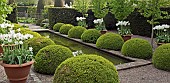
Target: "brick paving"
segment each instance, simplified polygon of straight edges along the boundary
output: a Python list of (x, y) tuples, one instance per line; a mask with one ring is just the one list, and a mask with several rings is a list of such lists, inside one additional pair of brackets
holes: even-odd
[[(119, 72), (119, 76), (121, 83), (170, 83), (170, 72), (156, 69), (157, 68), (154, 68), (152, 64), (149, 65), (133, 68), (128, 69), (124, 70), (117, 71)], [(28, 83), (51, 83), (53, 79), (53, 75), (45, 75), (37, 73), (32, 69), (34, 68), (31, 68), (30, 74), (28, 79), (27, 82)], [(2, 66), (0, 66), (0, 83), (8, 83), (8, 81), (6, 75)], [(150, 41), (150, 38), (146, 37), (139, 36), (137, 35), (133, 35), (133, 38), (142, 38), (147, 40)], [(29, 26), (30, 26), (31, 29), (40, 29), (40, 27), (38, 26), (33, 25), (29, 24), (25, 24)], [(157, 46), (154, 42), (154, 48), (158, 47)]]

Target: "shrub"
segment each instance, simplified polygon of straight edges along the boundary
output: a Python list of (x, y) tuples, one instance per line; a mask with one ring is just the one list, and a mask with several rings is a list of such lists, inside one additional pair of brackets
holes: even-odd
[(36, 25), (40, 26), (42, 21), (45, 19), (39, 19), (36, 21)]
[(53, 26), (53, 30), (59, 32), (61, 26), (65, 24), (63, 23), (57, 23)]
[(66, 8), (58, 7), (54, 7), (52, 8), (48, 8), (49, 20), (49, 25), (50, 29), (52, 29), (54, 25), (58, 22), (61, 22), (62, 23), (76, 25), (77, 24), (76, 19), (77, 15), (77, 11), (73, 8)]
[(159, 69), (166, 70), (170, 71), (170, 44), (166, 44), (162, 45), (157, 48), (156, 49), (154, 53), (153, 52), (152, 62), (155, 67)]
[(26, 32), (22, 32), (22, 34), (30, 34), (34, 36), (32, 37), (41, 37), (41, 35), (39, 33), (31, 31), (24, 31)]
[(135, 39), (131, 39), (125, 42), (122, 47), (121, 51), (123, 55), (137, 58), (147, 59), (152, 57), (152, 47), (148, 41), (143, 39), (137, 38), (133, 38)]
[(20, 28), (24, 28), (19, 24), (14, 23), (14, 25), (13, 29), (16, 30)]
[(90, 30), (86, 30), (81, 36), (81, 40), (85, 42), (92, 43), (96, 43), (97, 39), (99, 38), (101, 34), (98, 30), (94, 29), (88, 29)]
[(100, 56), (94, 55), (90, 54), (92, 55), (83, 55), (70, 58), (61, 63), (58, 67), (55, 72), (54, 77), (53, 83), (65, 83), (63, 82), (72, 83), (119, 83), (118, 73), (115, 67), (111, 62), (104, 58)]
[(54, 74), (56, 69), (60, 64), (62, 62), (68, 58), (72, 57), (73, 56), (72, 52), (69, 48), (59, 45), (50, 45), (45, 47), (41, 49), (40, 49), (35, 57), (36, 64), (35, 62), (34, 67), (35, 71), (40, 72), (38, 73), (49, 74)]
[(96, 45), (98, 48), (107, 49), (116, 50), (120, 50), (121, 49), (124, 42), (124, 41), (121, 36), (115, 33), (107, 33), (105, 34), (100, 37), (99, 38), (96, 43)]
[(66, 34), (67, 35), (69, 30), (74, 27), (73, 25), (69, 24), (65, 24), (61, 26), (59, 32), (62, 34)]
[(35, 56), (39, 50), (44, 47), (50, 45), (55, 45), (55, 44), (50, 38), (42, 37), (35, 37), (26, 41), (28, 43), (28, 47), (29, 46), (33, 48), (33, 52)]
[(32, 31), (28, 28), (20, 28), (20, 32), (23, 33), (26, 31)]
[(77, 26), (69, 30), (68, 35), (68, 37), (75, 38), (79, 38), (80, 40), (81, 36), (86, 29), (86, 28), (79, 26)]
[(41, 21), (40, 25), (42, 28), (45, 24), (49, 23), (49, 20), (48, 19), (45, 19)]

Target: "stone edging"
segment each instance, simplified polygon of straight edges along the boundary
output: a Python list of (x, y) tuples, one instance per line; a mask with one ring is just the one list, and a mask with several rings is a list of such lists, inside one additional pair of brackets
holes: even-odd
[(125, 59), (130, 61), (132, 62), (122, 64), (116, 65), (117, 70), (120, 71), (118, 70), (123, 70), (133, 68), (147, 65), (152, 64), (151, 61), (149, 61), (147, 60), (134, 58), (125, 56), (120, 53), (120, 51), (116, 51), (112, 50), (101, 49), (97, 48), (95, 44), (82, 42), (80, 39), (70, 38), (66, 35), (61, 34), (58, 32), (52, 31), (54, 30), (44, 29), (32, 29), (32, 31), (38, 31), (36, 32), (43, 31), (48, 31), (55, 34), (63, 37), (74, 41), (85, 45), (88, 46), (89, 46), (96, 49), (109, 53), (113, 54), (117, 56)]

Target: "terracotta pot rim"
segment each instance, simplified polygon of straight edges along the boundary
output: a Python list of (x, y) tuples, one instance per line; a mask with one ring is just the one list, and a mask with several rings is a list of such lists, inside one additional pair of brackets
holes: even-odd
[(31, 65), (35, 62), (33, 61), (33, 60), (26, 63), (20, 64), (22, 65), (16, 64), (10, 64), (2, 63), (1, 65), (4, 67), (24, 67), (30, 65)]
[(132, 36), (134, 34), (129, 34), (131, 35), (121, 35), (124, 36)]

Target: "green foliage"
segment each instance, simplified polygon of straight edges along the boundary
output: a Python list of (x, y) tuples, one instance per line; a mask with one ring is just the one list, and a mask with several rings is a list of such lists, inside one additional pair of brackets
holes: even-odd
[(19, 24), (14, 23), (14, 25), (13, 29), (16, 30), (20, 28), (24, 28)]
[(80, 26), (76, 26), (76, 27), (70, 29), (68, 33), (68, 37), (75, 38), (79, 38), (80, 40), (81, 36), (86, 29), (86, 28)]
[(51, 45), (55, 45), (55, 44), (50, 38), (42, 37), (35, 37), (26, 41), (28, 45), (29, 46), (33, 48), (33, 50), (34, 48), (33, 53), (36, 55), (40, 49), (46, 46)]
[(100, 56), (94, 55), (90, 54), (92, 55), (83, 55), (75, 57), (70, 58), (61, 63), (56, 70), (55, 75), (54, 73), (54, 78), (53, 83), (62, 83), (66, 82), (71, 83), (120, 83), (119, 80), (118, 73), (115, 67), (111, 62), (104, 58)]
[(134, 5), (133, 6), (135, 0), (109, 0), (109, 4), (110, 12), (115, 15), (116, 19), (120, 20), (119, 21), (123, 20), (122, 21), (126, 19), (129, 15), (130, 14), (134, 11), (135, 8)]
[(150, 18), (148, 17), (152, 17), (152, 19), (147, 21), (149, 22), (147, 23), (153, 24), (151, 25), (156, 24), (160, 23), (156, 21), (159, 19), (168, 19), (170, 16), (167, 11), (163, 11), (159, 8), (161, 8), (161, 6), (166, 5), (170, 2), (167, 0), (146, 0), (144, 1), (138, 1), (139, 12), (145, 17)]
[(166, 70), (170, 71), (170, 44), (164, 44), (162, 45), (157, 48), (156, 49), (154, 53), (153, 52), (152, 62), (155, 67), (159, 69)]
[(72, 51), (68, 48), (60, 45), (50, 45), (45, 47), (41, 49), (40, 49), (35, 57), (35, 60), (36, 64), (35, 62), (34, 67), (35, 71), (40, 72), (38, 73), (49, 74), (54, 74), (56, 69), (60, 64), (61, 63), (67, 59), (68, 58), (73, 57)]
[(85, 31), (81, 36), (81, 40), (85, 42), (92, 43), (96, 43), (97, 39), (99, 38), (101, 34), (98, 30), (94, 29), (89, 29)]
[(0, 0), (0, 24), (4, 22), (7, 16), (7, 14), (10, 14), (13, 9), (12, 8), (10, 5), (7, 5), (7, 0)]
[(76, 19), (77, 11), (75, 9), (69, 8), (63, 8), (59, 7), (61, 8), (57, 7), (59, 8), (50, 8), (48, 9), (49, 19), (49, 26), (51, 30), (55, 24), (58, 23), (62, 23), (76, 25), (77, 23), (75, 17)]
[(26, 30), (21, 32), (23, 34), (30, 34), (34, 36), (32, 37), (41, 37), (41, 35), (39, 33), (31, 31)]
[(20, 6), (29, 6), (36, 5), (38, 1), (39, 0), (16, 0), (16, 1), (19, 7)]
[(59, 32), (61, 26), (65, 24), (63, 23), (57, 23), (53, 26), (53, 30)]
[(107, 49), (116, 50), (120, 50), (121, 49), (124, 42), (124, 41), (120, 35), (113, 33), (107, 33), (99, 37), (96, 43), (96, 45), (98, 48)]
[(132, 39), (131, 39), (125, 42), (122, 47), (121, 51), (123, 55), (137, 58), (148, 59), (152, 57), (152, 47), (148, 41), (143, 39), (138, 38), (134, 38)]
[(92, 10), (94, 13), (95, 17), (100, 18), (104, 18), (106, 14), (108, 14), (109, 9), (108, 8), (107, 6), (108, 0), (92, 0), (92, 8), (93, 6)]
[(36, 21), (36, 25), (40, 26), (40, 25), (42, 21), (43, 20), (45, 19), (39, 19)]
[(73, 25), (69, 24), (65, 24), (61, 26), (59, 32), (62, 34), (66, 34), (67, 35), (69, 30), (74, 27)]
[(74, 3), (73, 4), (74, 8), (83, 14), (83, 18), (89, 9), (91, 0), (74, 0)]

